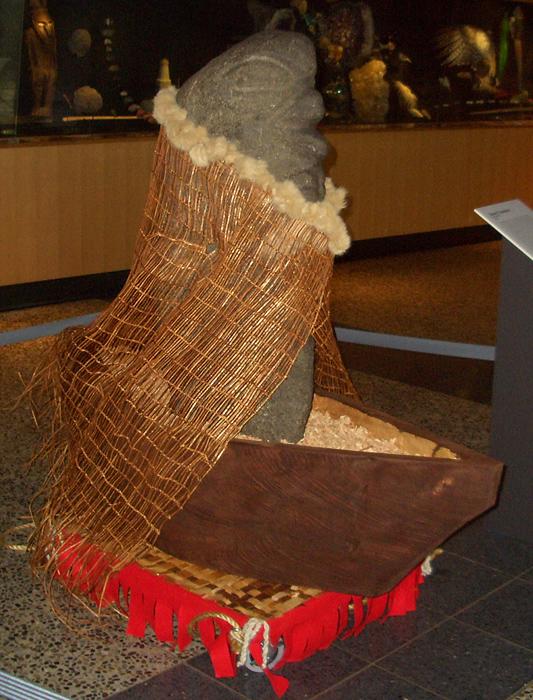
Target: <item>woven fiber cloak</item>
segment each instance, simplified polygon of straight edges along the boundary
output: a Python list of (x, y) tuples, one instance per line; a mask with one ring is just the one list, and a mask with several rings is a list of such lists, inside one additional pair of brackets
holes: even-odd
[(45, 504), (37, 515), (32, 547), (33, 570), (54, 575), (62, 542), (70, 532), (106, 553), (109, 574), (137, 558), (155, 542), (164, 523), (179, 511), (243, 426), (271, 396), (287, 375), (309, 336), (315, 339), (315, 385), (320, 389), (346, 395), (355, 394), (336, 345), (329, 316), (329, 288), (333, 255), (345, 251), (349, 240), (339, 214), (345, 195), (328, 181), (323, 202), (307, 202), (293, 183), (276, 181), (263, 162), (240, 153), (235, 145), (193, 124), (175, 101), (176, 89), (168, 87), (157, 95), (155, 116), (162, 125), (156, 148), (148, 198), (128, 280), (115, 301), (90, 326), (67, 330), (54, 343), (51, 360), (36, 378), (35, 384), (50, 391), (53, 420), (52, 436), (45, 448), (51, 464), (44, 492)]

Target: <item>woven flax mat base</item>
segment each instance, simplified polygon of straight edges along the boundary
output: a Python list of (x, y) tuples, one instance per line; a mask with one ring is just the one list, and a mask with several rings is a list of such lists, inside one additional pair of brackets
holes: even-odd
[(322, 593), (319, 589), (264, 582), (256, 579), (242, 577), (203, 567), (178, 559), (154, 547), (150, 547), (137, 562), (143, 568), (153, 573), (160, 575), (191, 592), (242, 613), (250, 617), (265, 618), (280, 616)]

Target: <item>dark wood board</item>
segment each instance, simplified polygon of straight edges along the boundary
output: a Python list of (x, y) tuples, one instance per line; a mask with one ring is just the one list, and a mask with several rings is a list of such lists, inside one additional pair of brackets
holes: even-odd
[(500, 463), (348, 399), (330, 397), (451, 449), (460, 459), (392, 455), (235, 440), (230, 443), (224, 454), (182, 510), (165, 525), (156, 544), (161, 549), (182, 559), (227, 572), (269, 581), (310, 586), (325, 590), (372, 596), (388, 591), (451, 534), (495, 503), (502, 470)]

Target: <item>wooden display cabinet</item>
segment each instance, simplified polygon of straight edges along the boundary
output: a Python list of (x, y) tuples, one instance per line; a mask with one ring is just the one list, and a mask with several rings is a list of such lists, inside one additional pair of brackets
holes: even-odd
[[(133, 134), (125, 136), (6, 140), (0, 142), (0, 186), (2, 216), (0, 222), (0, 286), (128, 269), (148, 189), (155, 134)], [(473, 211), (474, 207), (513, 198), (533, 203), (533, 122), (517, 122), (430, 126), (324, 127), (324, 132), (332, 147), (327, 163), (328, 175), (348, 190), (350, 203), (345, 217), (352, 237), (357, 240), (472, 226), (480, 223)]]

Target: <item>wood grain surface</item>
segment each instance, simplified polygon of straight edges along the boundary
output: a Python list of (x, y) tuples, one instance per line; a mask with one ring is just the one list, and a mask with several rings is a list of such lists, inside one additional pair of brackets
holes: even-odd
[[(5, 285), (110, 271), (128, 268), (147, 192), (155, 135), (136, 137), (23, 143), (0, 148), (0, 192), (2, 217), (0, 223), (0, 285)], [(327, 173), (349, 192), (350, 203), (345, 215), (352, 239), (366, 239), (478, 225), (480, 221), (473, 211), (474, 207), (518, 197), (533, 206), (533, 159), (527, 157), (533, 150), (533, 126), (478, 128), (467, 125), (441, 128), (323, 129), (332, 149), (325, 165)]]
[(155, 546), (177, 557), (197, 564), (263, 580), (316, 587), (325, 590), (374, 596), (386, 592), (457, 529), (494, 504), (503, 466), (493, 460), (349, 400), (343, 399), (345, 403), (398, 427), (402, 432), (415, 433), (458, 455), (459, 459), (374, 454), (279, 444), (234, 441), (183, 509), (164, 526)]
[(327, 131), (326, 136), (332, 147), (328, 160), (328, 171), (334, 182), (348, 189), (350, 204), (345, 216), (351, 237), (356, 240), (480, 225), (481, 221), (474, 212), (474, 208), (496, 202), (519, 198), (533, 206), (533, 125), (529, 127), (495, 126), (491, 128), (474, 128), (468, 125), (437, 128), (385, 129), (360, 131), (341, 128)]
[(0, 285), (5, 285), (114, 271), (129, 268), (147, 194), (155, 137), (151, 135), (134, 139), (115, 139), (57, 142), (41, 145), (23, 145), (0, 149), (0, 193), (1, 207), (0, 234)]

